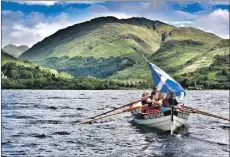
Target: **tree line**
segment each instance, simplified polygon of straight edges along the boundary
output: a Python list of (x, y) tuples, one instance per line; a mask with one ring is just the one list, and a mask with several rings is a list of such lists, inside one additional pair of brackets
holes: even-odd
[(2, 89), (90, 89), (94, 90), (113, 89), (127, 89), (134, 88), (143, 89), (148, 87), (148, 85), (145, 81), (135, 82), (126, 82), (117, 80), (105, 79), (104, 80), (96, 78), (78, 77), (72, 77), (68, 76), (68, 74), (63, 72), (59, 73), (51, 73), (50, 70), (46, 70), (42, 69), (38, 66), (28, 66), (18, 65), (15, 63), (10, 62), (2, 66), (2, 72), (4, 76), (7, 76), (7, 79), (2, 79)]

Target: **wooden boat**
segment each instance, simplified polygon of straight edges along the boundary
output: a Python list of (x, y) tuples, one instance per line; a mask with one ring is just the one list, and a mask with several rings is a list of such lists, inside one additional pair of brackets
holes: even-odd
[[(148, 126), (146, 127), (151, 127), (159, 129), (164, 130), (164, 131), (171, 130), (171, 133), (183, 125), (184, 125), (189, 116), (189, 113), (178, 110), (177, 109), (173, 110), (173, 116), (171, 116), (172, 111), (170, 109), (167, 111), (156, 113), (150, 113), (152, 114), (146, 113), (142, 113), (140, 109), (138, 109), (131, 112), (131, 116), (133, 117), (135, 123), (136, 123), (139, 125)], [(135, 107), (143, 105), (141, 103), (137, 103), (137, 104), (132, 105), (132, 107)]]

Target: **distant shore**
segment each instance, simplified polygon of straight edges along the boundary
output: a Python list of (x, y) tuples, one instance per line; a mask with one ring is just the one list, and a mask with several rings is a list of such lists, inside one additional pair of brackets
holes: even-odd
[[(3, 88), (0, 90), (151, 90), (151, 88), (146, 89), (132, 88), (124, 88), (110, 89), (111, 88), (105, 89), (49, 89), (47, 88), (43, 89), (39, 88), (41, 89), (37, 88), (39, 89), (31, 88)], [(189, 91), (198, 91), (213, 90), (230, 90), (228, 89), (186, 89)]]

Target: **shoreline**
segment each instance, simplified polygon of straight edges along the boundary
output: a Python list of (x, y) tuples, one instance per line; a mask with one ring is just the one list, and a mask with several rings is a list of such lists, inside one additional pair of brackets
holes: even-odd
[[(152, 90), (151, 88), (147, 89), (135, 89), (131, 88), (129, 89), (0, 89), (3, 90), (45, 90), (43, 91), (48, 90), (79, 90), (83, 91), (96, 90), (96, 91), (101, 90), (110, 90), (108, 91), (117, 90), (121, 91), (134, 90), (141, 90), (139, 91), (148, 90)], [(209, 90), (207, 91), (214, 90), (230, 90), (228, 89), (190, 89), (186, 91), (205, 91)]]

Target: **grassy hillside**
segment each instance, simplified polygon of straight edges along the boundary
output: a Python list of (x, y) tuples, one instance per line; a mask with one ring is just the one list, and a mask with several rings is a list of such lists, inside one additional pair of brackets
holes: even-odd
[[(51, 74), (49, 75), (54, 75), (58, 77), (60, 76), (61, 77), (72, 78), (72, 76), (68, 74), (63, 72), (64, 73), (59, 73), (54, 69), (47, 68), (45, 67), (39, 66), (29, 61), (24, 61), (10, 55), (4, 52), (6, 51), (2, 50), (1, 51), (1, 67), (2, 71), (6, 76), (16, 67), (20, 67), (22, 69), (27, 69), (29, 72), (32, 69), (39, 69), (39, 71), (43, 72)], [(13, 66), (14, 68), (12, 68)]]
[(32, 62), (28, 61), (24, 61), (17, 58), (7, 53), (3, 50), (1, 50), (1, 64), (2, 66), (10, 62), (12, 62), (22, 65), (27, 66), (31, 66), (34, 64)]
[(18, 46), (11, 44), (7, 44), (9, 45), (4, 46), (2, 49), (7, 53), (15, 57), (18, 57), (23, 53), (29, 49), (29, 47), (25, 45)]
[(149, 61), (154, 63), (164, 70), (172, 75), (180, 75), (189, 72), (193, 72), (202, 67), (209, 67), (214, 61), (215, 56), (224, 54), (229, 51), (229, 40), (225, 40), (211, 33), (208, 33), (201, 30), (190, 27), (175, 27), (159, 21), (154, 21), (143, 18), (133, 18), (120, 20), (114, 17), (100, 17), (78, 24), (60, 30), (36, 44), (31, 48), (20, 56), (20, 58), (31, 61), (43, 66), (55, 69), (60, 72), (65, 71), (74, 76), (90, 76), (102, 78), (109, 78), (123, 80), (131, 79), (136, 80), (151, 80), (151, 74), (146, 63), (141, 54), (144, 54)]
[(208, 44), (213, 45), (214, 45), (220, 41), (221, 39), (221, 38), (212, 33), (205, 32), (201, 30), (191, 27), (179, 27), (174, 29), (168, 33), (168, 37), (167, 40), (180, 40), (178, 41), (188, 40), (201, 41)]
[(200, 53), (202, 54), (198, 55), (185, 64), (186, 66), (177, 73), (180, 74), (186, 73), (190, 72), (193, 72), (199, 68), (202, 67), (209, 67), (214, 61), (215, 63), (215, 57), (218, 56), (227, 56), (225, 55), (229, 54), (229, 50), (230, 40), (228, 39), (223, 39), (215, 45), (210, 49), (205, 52), (206, 53)]
[(227, 53), (223, 55), (216, 55), (213, 59), (215, 60), (207, 67), (200, 68), (194, 71), (195, 72), (190, 72), (179, 75), (175, 75), (175, 77), (185, 88), (193, 87), (195, 83), (193, 82), (197, 82), (198, 85), (204, 85), (202, 86), (206, 89), (229, 89), (230, 87), (229, 83), (230, 79), (230, 70), (229, 66), (230, 62), (229, 60), (230, 58), (229, 53)]
[[(107, 58), (112, 56), (115, 57), (125, 54), (136, 53), (136, 51), (134, 48), (140, 49), (147, 54), (151, 54), (159, 48), (161, 43), (161, 35), (157, 31), (153, 31), (155, 22), (146, 19), (138, 18), (133, 20), (137, 23), (133, 24), (131, 20), (120, 20), (113, 17), (106, 17), (94, 19), (90, 21), (75, 25), (59, 31), (40, 42), (36, 44), (30, 49), (19, 57), (33, 61), (45, 59), (51, 57), (60, 57), (65, 56), (72, 57), (77, 56), (90, 57), (101, 58), (99, 57)], [(165, 25), (168, 27), (175, 28), (163, 23), (160, 25)], [(148, 27), (149, 23), (151, 23), (151, 27)]]

